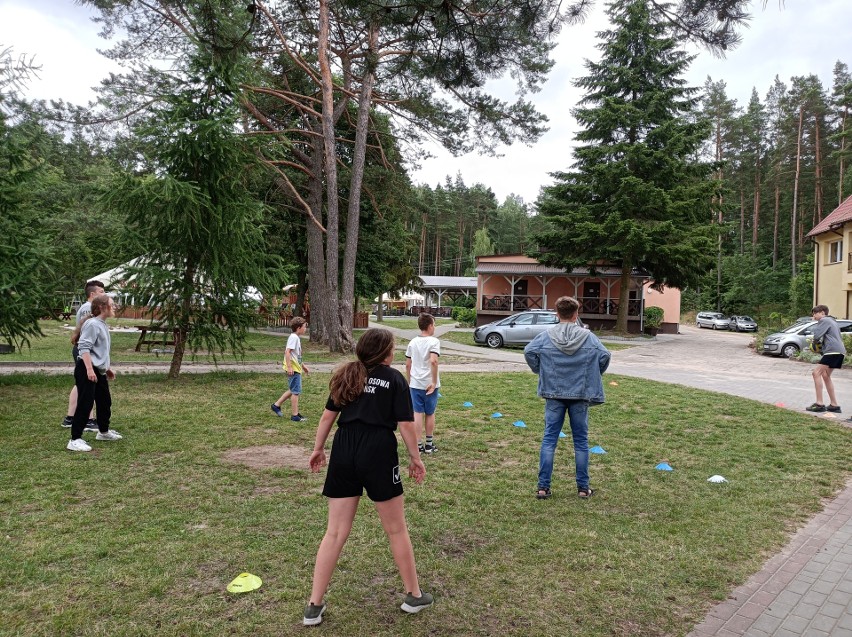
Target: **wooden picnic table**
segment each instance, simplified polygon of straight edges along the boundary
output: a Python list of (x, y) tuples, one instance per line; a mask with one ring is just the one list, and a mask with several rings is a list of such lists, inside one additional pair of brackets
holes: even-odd
[[(180, 329), (161, 325), (136, 325), (136, 329), (140, 332), (140, 336), (135, 348), (136, 353), (141, 351), (141, 345), (148, 345), (148, 352), (152, 344), (162, 344), (163, 346), (174, 345), (180, 340)], [(161, 334), (161, 336), (156, 335)]]

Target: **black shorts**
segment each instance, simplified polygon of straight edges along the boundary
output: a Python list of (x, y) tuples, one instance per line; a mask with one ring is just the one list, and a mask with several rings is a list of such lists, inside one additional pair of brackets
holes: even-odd
[(397, 448), (398, 444), (394, 431), (382, 427), (354, 425), (350, 424), (338, 429), (333, 441), (323, 493), (327, 497), (334, 498), (362, 496), (365, 488), (371, 501), (378, 502), (386, 501), (403, 494)]
[(841, 368), (844, 360), (844, 354), (827, 354), (823, 355), (820, 361), (819, 360), (819, 364), (828, 366), (828, 367), (833, 369), (837, 369)]

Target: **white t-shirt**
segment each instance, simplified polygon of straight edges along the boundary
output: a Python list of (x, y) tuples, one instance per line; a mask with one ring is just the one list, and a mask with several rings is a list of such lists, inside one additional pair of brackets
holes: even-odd
[[(410, 382), (410, 387), (416, 389), (426, 389), (432, 381), (431, 366), (430, 361), (432, 352), (440, 357), (440, 342), (436, 337), (432, 336), (425, 337), (419, 335), (412, 339), (409, 343), (406, 350), (406, 357), (411, 359)], [(435, 388), (440, 387), (440, 376)]]
[[(291, 333), (288, 338), (286, 349), (288, 350), (292, 350), (291, 355), (291, 365), (295, 373), (302, 373), (302, 351), (301, 340), (298, 334), (294, 333)], [(286, 370), (286, 360), (284, 367)]]

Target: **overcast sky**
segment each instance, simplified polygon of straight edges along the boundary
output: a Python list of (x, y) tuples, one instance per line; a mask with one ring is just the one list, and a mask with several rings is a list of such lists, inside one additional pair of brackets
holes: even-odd
[[(743, 32), (743, 44), (722, 59), (700, 50), (687, 75), (688, 82), (700, 87), (708, 76), (726, 81), (729, 95), (745, 107), (754, 86), (763, 99), (776, 74), (787, 84), (791, 76), (817, 73), (827, 90), (831, 89), (833, 67), (838, 58), (852, 67), (852, 46), (848, 34), (852, 0), (786, 0), (782, 9), (778, 0), (768, 0), (766, 9), (757, 1), (750, 27)], [(493, 158), (475, 154), (454, 158), (436, 146), (423, 149), (436, 157), (422, 160), (420, 168), (412, 172), (414, 181), (434, 186), (460, 171), (466, 184), (482, 183), (491, 188), (501, 201), (513, 192), (532, 204), (542, 186), (552, 183), (548, 173), (568, 168), (571, 162), (571, 145), (577, 126), (569, 114), (581, 93), (572, 86), (572, 80), (585, 74), (584, 59), (597, 57), (595, 33), (606, 26), (602, 0), (598, 0), (586, 24), (564, 28), (554, 55), (556, 63), (543, 90), (529, 98), (550, 118), (549, 129), (534, 146), (515, 145), (500, 149), (501, 157)], [(92, 88), (115, 67), (96, 51), (107, 44), (97, 36), (98, 27), (89, 20), (93, 12), (68, 0), (0, 0), (0, 48), (13, 47), (14, 53), (33, 55), (42, 68), (39, 79), (32, 82), (27, 95), (34, 98), (61, 99), (83, 105), (93, 98)], [(501, 93), (510, 89), (509, 82), (495, 82), (490, 88)]]

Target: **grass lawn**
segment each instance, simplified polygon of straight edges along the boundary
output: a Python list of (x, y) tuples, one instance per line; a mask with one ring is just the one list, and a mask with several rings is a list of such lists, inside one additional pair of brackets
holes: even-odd
[[(487, 346), (478, 344), (474, 342), (473, 336), (473, 332), (464, 332), (454, 331), (443, 334), (439, 339), (472, 346), (478, 346), (488, 350)], [(605, 347), (611, 351), (616, 351), (633, 347), (633, 345), (624, 343), (611, 343), (608, 342), (604, 343)]]
[[(423, 588), (435, 594), (436, 607), (410, 617), (398, 609), (404, 593), (376, 514), (366, 497), (329, 590), (322, 634), (354, 636), (583, 635), (685, 635), (707, 609), (743, 581), (845, 482), (852, 452), (852, 432), (838, 424), (738, 398), (607, 374), (607, 405), (591, 409), (590, 444), (604, 446), (608, 454), (591, 456), (591, 479), (597, 493), (589, 502), (577, 499), (568, 437), (559, 443), (551, 500), (534, 499), (543, 413), (532, 374), (444, 374), (436, 437), (439, 453), (426, 458), (428, 474), (423, 486), (405, 482), (407, 515)], [(285, 466), (257, 469), (227, 462), (222, 456), (230, 450), (266, 445), (289, 445), (308, 454), (326, 394), (327, 374), (307, 377), (301, 409), (310, 422), (298, 424), (274, 417), (268, 407), (285, 387), (282, 376), (255, 374), (186, 375), (174, 383), (152, 375), (119, 376), (113, 387), (115, 426), (126, 438), (114, 443), (92, 441), (94, 452), (76, 455), (63, 449), (69, 432), (59, 427), (70, 385), (67, 376), (0, 376), (0, 573), (0, 635), (151, 636), (306, 635), (299, 622), (309, 593), (314, 555), (325, 527), (326, 503), (320, 492), (324, 476)], [(225, 592), (226, 583), (245, 570), (264, 580), (260, 590), (239, 596)], [(730, 484), (707, 483), (712, 474), (725, 475)], [(662, 460), (674, 466), (673, 473), (653, 469)], [(521, 418), (527, 428), (511, 426)]]
[[(399, 329), (414, 330), (418, 329), (417, 319), (410, 317), (384, 317), (384, 322), (376, 324)], [(455, 319), (449, 318), (435, 318), (435, 322), (436, 326), (443, 325), (458, 323)]]
[[(71, 348), (70, 339), (72, 331), (55, 321), (40, 321), (44, 337), (31, 340), (30, 347), (18, 350), (14, 353), (0, 356), (0, 362), (71, 362)], [(274, 361), (283, 362), (286, 343), (289, 331), (280, 333), (266, 332), (250, 332), (247, 337), (243, 357), (236, 357), (232, 354), (217, 355), (218, 362), (255, 362)], [(139, 338), (139, 332), (124, 332), (112, 331), (111, 336), (111, 361), (118, 363), (162, 361), (170, 361), (173, 354), (154, 351), (163, 347), (152, 346), (150, 352), (147, 345), (143, 345), (140, 352), (134, 351)], [(326, 346), (312, 343), (306, 338), (302, 338), (303, 354), (306, 362), (335, 362), (349, 357), (329, 353)], [(187, 352), (184, 361), (213, 362), (213, 355)], [(120, 327), (144, 324), (144, 321), (108, 320), (110, 327)], [(353, 330), (356, 341), (365, 330)], [(406, 344), (408, 340), (396, 338), (398, 346)], [(405, 362), (404, 353), (398, 357), (400, 362)]]

